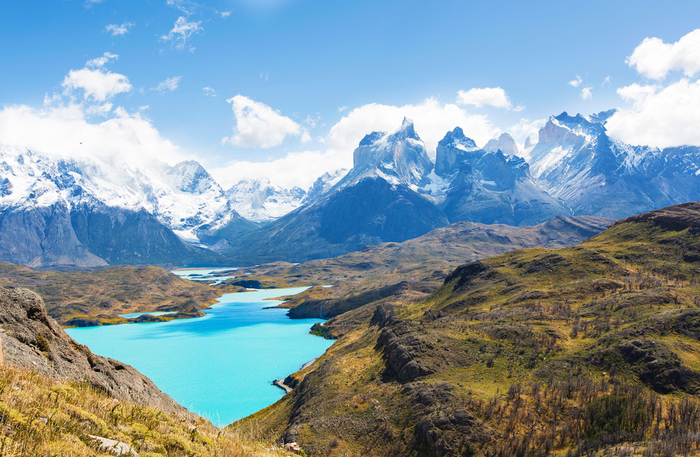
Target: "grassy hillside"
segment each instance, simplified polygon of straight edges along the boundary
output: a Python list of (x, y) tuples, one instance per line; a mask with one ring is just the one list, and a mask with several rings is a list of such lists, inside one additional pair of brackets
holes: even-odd
[(235, 292), (243, 288), (224, 284), (215, 286), (181, 279), (164, 268), (148, 266), (142, 267), (112, 267), (87, 271), (57, 271), (35, 270), (19, 265), (0, 263), (0, 287), (24, 287), (39, 293), (44, 299), (50, 316), (64, 326), (81, 326), (123, 323), (128, 321), (117, 315), (136, 312), (159, 311), (176, 311), (180, 314), (156, 317), (146, 316), (141, 319), (165, 320), (177, 317), (191, 317), (200, 315), (200, 310), (209, 307), (223, 292)]
[(577, 246), (556, 250), (539, 248), (516, 251), (459, 266), (432, 295), (406, 288), (333, 318), (317, 331), (340, 339), (311, 367), (290, 377), (289, 383), (297, 386), (278, 403), (233, 426), (242, 431), (254, 424), (262, 430), (296, 442), (313, 455), (576, 455), (655, 455), (698, 454), (700, 447), (700, 287), (700, 204), (693, 202), (621, 221), (601, 234)]
[(445, 277), (455, 268), (465, 262), (504, 253), (514, 249), (536, 246), (554, 248), (574, 245), (602, 231), (612, 223), (610, 219), (580, 216), (571, 218), (558, 217), (536, 226), (515, 227), (503, 225), (488, 225), (466, 222), (461, 222), (434, 230), (423, 236), (400, 243), (387, 243), (367, 247), (359, 251), (334, 258), (307, 262), (297, 265), (280, 262), (247, 269), (251, 279), (288, 284), (319, 285), (334, 285), (333, 289), (316, 287), (287, 302), (284, 306), (292, 308), (290, 315), (294, 317), (318, 317), (322, 313), (323, 317), (331, 317), (392, 294), (399, 289), (412, 289), (418, 292), (431, 292), (437, 289)]
[(277, 447), (260, 443), (230, 432), (222, 432), (203, 419), (194, 421), (128, 402), (120, 401), (83, 383), (61, 381), (33, 372), (0, 365), (0, 454), (4, 456), (76, 456), (116, 455), (108, 449), (100, 447), (102, 443), (90, 435), (110, 439), (124, 444), (141, 456), (283, 456), (287, 454)]

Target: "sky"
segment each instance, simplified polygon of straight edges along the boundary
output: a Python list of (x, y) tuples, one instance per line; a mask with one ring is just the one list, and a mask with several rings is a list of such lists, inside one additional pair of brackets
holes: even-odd
[(612, 108), (621, 109), (607, 124), (611, 135), (630, 143), (664, 147), (700, 143), (700, 29), (700, 1), (577, 2), (360, 0), (346, 1), (310, 0), (17, 0), (0, 3), (0, 143), (63, 155), (118, 154), (149, 157), (171, 163), (186, 159), (199, 160), (225, 188), (241, 179), (266, 177), (278, 185), (308, 187), (321, 173), (352, 166), (352, 151), (363, 136), (374, 130), (396, 130), (404, 117), (412, 118), (431, 156), (444, 133), (458, 125), (480, 145), (507, 130), (522, 144), (528, 135), (535, 135), (549, 116), (563, 112), (589, 114)]

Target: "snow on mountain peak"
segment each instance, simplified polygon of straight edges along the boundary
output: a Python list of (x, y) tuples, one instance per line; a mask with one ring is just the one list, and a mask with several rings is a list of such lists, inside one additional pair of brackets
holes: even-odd
[(484, 146), (483, 150), (490, 152), (502, 151), (505, 155), (512, 156), (517, 156), (519, 153), (518, 147), (515, 141), (511, 135), (507, 133), (502, 133), (498, 138), (492, 139)]
[(428, 156), (423, 142), (416, 132), (412, 121), (405, 117), (401, 127), (393, 133), (375, 132), (365, 136), (353, 153), (354, 166), (350, 173), (343, 179), (342, 183), (358, 180), (362, 177), (373, 175), (379, 176), (394, 184), (423, 185), (434, 165)]
[(271, 184), (268, 178), (253, 180), (243, 180), (236, 184), (226, 191), (226, 196), (235, 210), (244, 217), (255, 222), (262, 222), (280, 217), (292, 211), (301, 205), (306, 195), (306, 191), (298, 187), (287, 189)]

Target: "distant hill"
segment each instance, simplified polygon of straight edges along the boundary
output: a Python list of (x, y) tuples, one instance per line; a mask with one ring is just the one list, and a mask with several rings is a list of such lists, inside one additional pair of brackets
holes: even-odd
[(397, 289), (417, 288), (424, 291), (436, 290), (448, 274), (457, 266), (467, 261), (481, 259), (516, 249), (532, 247), (558, 248), (575, 245), (605, 230), (613, 221), (609, 219), (586, 216), (578, 216), (570, 218), (557, 217), (536, 226), (515, 227), (504, 225), (491, 225), (463, 222), (436, 229), (420, 237), (400, 243), (385, 243), (367, 247), (359, 251), (328, 259), (310, 261), (295, 265), (281, 262), (243, 269), (253, 279), (270, 282), (296, 283), (308, 285), (333, 284), (332, 288), (315, 287), (284, 304), (291, 307), (290, 313), (291, 317), (331, 317), (394, 293)]

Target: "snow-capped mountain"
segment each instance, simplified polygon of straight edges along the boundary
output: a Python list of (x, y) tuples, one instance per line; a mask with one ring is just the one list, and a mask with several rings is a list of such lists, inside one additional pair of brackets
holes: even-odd
[(511, 135), (507, 133), (502, 133), (498, 138), (492, 139), (482, 148), (488, 152), (495, 152), (500, 150), (502, 152), (506, 155), (513, 156), (519, 155), (519, 152), (517, 144)]
[(416, 132), (412, 121), (404, 118), (402, 125), (398, 130), (390, 134), (385, 132), (373, 132), (365, 136), (353, 153), (353, 167), (347, 175), (340, 181), (338, 185), (346, 185), (357, 182), (366, 177), (377, 176), (392, 184), (405, 184), (415, 189), (427, 185), (430, 180), (429, 176), (434, 166), (427, 153), (425, 145)]
[(231, 206), (223, 190), (198, 162), (188, 161), (171, 166), (163, 163), (152, 163), (146, 168), (116, 158), (104, 159), (60, 159), (32, 151), (13, 148), (1, 148), (0, 153), (0, 172), (8, 190), (0, 199), (0, 207), (23, 206), (47, 206), (61, 200), (70, 208), (79, 204), (102, 204), (108, 207), (137, 211), (141, 209), (145, 210), (184, 239), (196, 242), (200, 234), (211, 232), (241, 218)]
[[(152, 163), (147, 166), (131, 164), (117, 157), (99, 158), (66, 159), (19, 148), (0, 147), (0, 180), (2, 187), (0, 198), (1, 221), (6, 259), (34, 265), (57, 264), (92, 266), (108, 263), (146, 263), (158, 261), (175, 261), (185, 255), (194, 259), (199, 256), (181, 242), (180, 238), (193, 241), (232, 224), (249, 224), (232, 209), (222, 190), (205, 170), (196, 162), (183, 162), (172, 167), (162, 163)], [(6, 233), (11, 227), (28, 233), (20, 237)], [(119, 240), (120, 236), (131, 233), (129, 239)], [(22, 247), (21, 237), (32, 248)], [(53, 239), (59, 231), (62, 240)], [(137, 220), (141, 227), (130, 227)]]
[(289, 214), (231, 242), (226, 254), (249, 263), (277, 260), (300, 261), (332, 256), (358, 249), (366, 245), (392, 241), (398, 242), (422, 235), (433, 229), (462, 220), (491, 223), (521, 224), (542, 222), (556, 215), (567, 215), (571, 212), (560, 202), (550, 196), (531, 180), (527, 164), (522, 158), (506, 156), (501, 151), (489, 152), (482, 150), (458, 128), (448, 133), (438, 145), (434, 166), (411, 121), (404, 119), (400, 128), (392, 133), (374, 132), (364, 137), (355, 150), (353, 168), (323, 195), (305, 204)]
[[(439, 170), (443, 183), (448, 182), (444, 197), (438, 201), (438, 205), (451, 222), (466, 221), (486, 223), (490, 224), (499, 223), (512, 225), (537, 224), (558, 215), (570, 215), (571, 211), (566, 206), (539, 187), (531, 178), (528, 164), (522, 158), (504, 154), (499, 147), (493, 153), (477, 148), (474, 141), (464, 135), (462, 129), (456, 127), (439, 142), (436, 152), (436, 170)], [(510, 144), (511, 136), (500, 136), (505, 145)]]
[(236, 184), (226, 191), (226, 195), (234, 209), (245, 218), (255, 222), (263, 222), (278, 218), (290, 212), (300, 206), (306, 197), (306, 191), (298, 187), (287, 189), (271, 184), (267, 178), (258, 180), (243, 180)]
[(527, 153), (535, 180), (553, 196), (562, 200), (573, 209), (575, 213), (619, 218), (669, 205), (700, 199), (700, 147), (682, 147), (661, 149), (644, 146), (632, 146), (608, 136), (605, 124), (615, 111), (607, 111), (586, 117), (581, 115), (571, 116), (565, 112), (557, 116), (552, 116), (539, 132), (539, 142)]
[(341, 169), (330, 173), (325, 173), (317, 179), (307, 192), (302, 203), (311, 203), (327, 193), (332, 188), (348, 173), (348, 169)]

